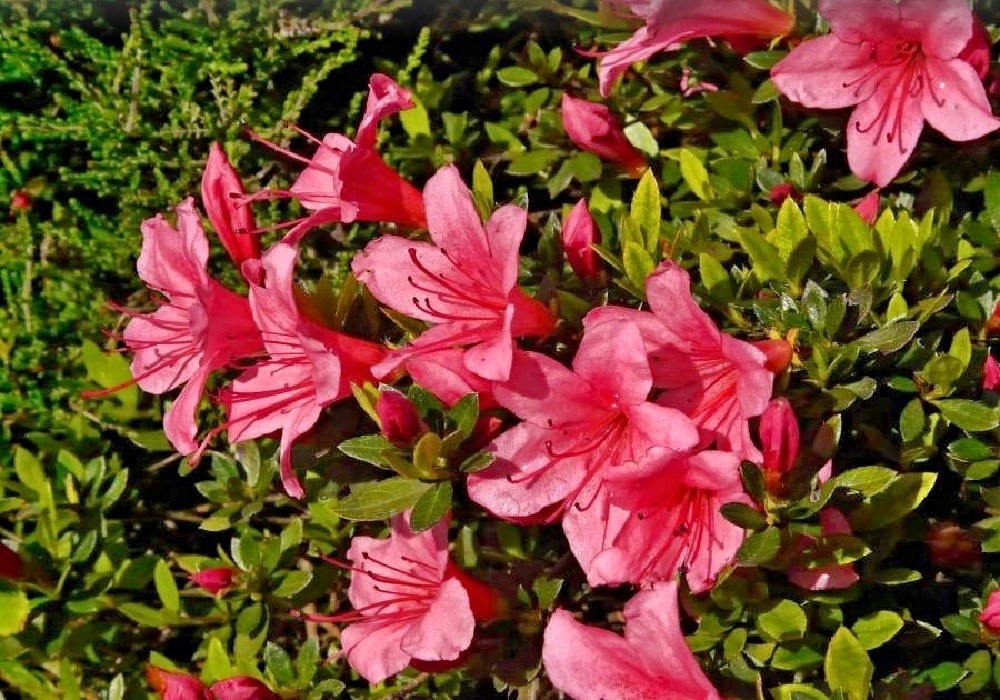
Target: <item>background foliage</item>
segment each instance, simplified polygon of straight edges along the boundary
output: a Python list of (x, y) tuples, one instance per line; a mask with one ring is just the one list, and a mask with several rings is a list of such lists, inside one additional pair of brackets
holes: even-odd
[[(628, 29), (582, 3), (319, 2), (14, 2), (0, 5), (0, 193), (25, 192), (31, 207), (0, 219), (0, 536), (17, 544), (28, 565), (27, 582), (0, 588), (0, 685), (11, 698), (146, 698), (145, 662), (197, 671), (206, 682), (240, 673), (262, 676), (286, 697), (484, 697), (509, 687), (530, 698), (553, 693), (537, 675), (539, 632), (555, 601), (597, 623), (613, 619), (628, 592), (601, 589), (574, 601), (583, 580), (556, 528), (525, 529), (484, 520), (456, 493), (458, 560), (511, 589), (520, 606), (516, 621), (485, 636), (467, 671), (430, 676), (411, 671), (374, 691), (338, 663), (322, 663), (337, 631), (293, 619), (290, 610), (333, 610), (343, 598), (346, 578), (314, 555), (342, 551), (352, 532), (379, 530), (344, 519), (345, 483), (371, 481), (376, 471), (330, 448), (367, 425), (360, 410), (339, 407), (296, 455), (310, 470), (312, 498), (300, 505), (278, 494), (272, 444), (210, 455), (193, 474), (171, 455), (159, 429), (161, 401), (129, 388), (103, 401), (84, 402), (78, 392), (127, 380), (127, 365), (100, 332), (119, 323), (104, 301), (142, 304), (134, 268), (141, 221), (196, 192), (209, 142), (219, 139), (254, 188), (287, 184), (294, 173), (242, 137), (241, 122), (284, 145), (305, 146), (283, 122), (317, 133), (356, 125), (369, 73), (383, 70), (414, 91), (420, 103), (389, 129), (382, 148), (388, 161), (418, 183), (448, 160), (470, 176), (477, 158), (486, 166), (496, 202), (527, 199), (533, 216), (528, 278), (541, 293), (570, 285), (557, 246), (557, 215), (585, 191), (601, 227), (613, 301), (637, 304), (645, 276), (666, 253), (693, 270), (702, 304), (732, 332), (751, 338), (792, 335), (799, 349), (785, 390), (806, 426), (812, 469), (833, 453), (835, 478), (819, 491), (804, 481), (783, 500), (764, 495), (759, 474), (743, 474), (764, 515), (734, 514), (752, 533), (740, 555), (741, 567), (708, 596), (685, 601), (697, 621), (688, 637), (716, 684), (734, 697), (881, 698), (995, 696), (998, 641), (981, 630), (975, 616), (1000, 571), (1000, 453), (996, 396), (981, 394), (978, 375), (989, 345), (984, 325), (996, 302), (1000, 186), (995, 139), (957, 148), (930, 135), (903, 179), (883, 194), (889, 208), (872, 228), (848, 205), (865, 191), (845, 168), (841, 116), (779, 107), (765, 70), (783, 54), (764, 50), (745, 57), (699, 45), (658, 58), (623, 84), (610, 104), (627, 118), (629, 139), (657, 162), (654, 177), (635, 184), (570, 143), (560, 124), (560, 92), (597, 99), (593, 65), (572, 48), (627, 35)], [(814, 594), (793, 587), (784, 575), (796, 534), (819, 536), (816, 513), (829, 503), (848, 513), (855, 535), (818, 539), (814, 562), (854, 563), (863, 581), (847, 591)], [(316, 300), (328, 302), (345, 274), (345, 260), (375, 233), (373, 226), (356, 226), (315, 235), (304, 258)], [(958, 523), (976, 555), (952, 565), (936, 560), (925, 541), (939, 522)], [(237, 589), (218, 600), (187, 584), (185, 574), (213, 563), (241, 570)], [(685, 99), (677, 89), (682, 66), (723, 89)], [(592, 290), (560, 295), (563, 316), (571, 317)], [(803, 197), (771, 203), (771, 188), (786, 181)], [(803, 32), (816, 27), (808, 6), (798, 5)], [(978, 3), (977, 12), (993, 20), (992, 3)]]

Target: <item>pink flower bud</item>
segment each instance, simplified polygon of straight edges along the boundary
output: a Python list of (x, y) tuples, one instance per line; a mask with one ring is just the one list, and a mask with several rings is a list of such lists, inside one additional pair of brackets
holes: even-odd
[(210, 689), (215, 700), (279, 700), (278, 696), (259, 680), (246, 676), (238, 676), (214, 683)]
[(160, 694), (161, 700), (214, 700), (208, 689), (196, 678), (188, 674), (171, 672), (152, 665), (146, 665), (146, 672), (147, 681), (152, 689)]
[(215, 595), (233, 586), (233, 579), (237, 571), (230, 567), (217, 567), (203, 570), (199, 572), (189, 575), (189, 580), (201, 588)]
[(587, 206), (586, 200), (581, 199), (566, 217), (562, 227), (562, 244), (567, 260), (574, 271), (582, 281), (592, 281), (597, 279), (600, 275), (602, 267), (599, 257), (590, 245), (601, 242), (600, 232)]
[(790, 183), (786, 182), (781, 182), (770, 188), (769, 195), (769, 200), (774, 205), (781, 205), (784, 201), (790, 197), (797, 199), (799, 198), (799, 194), (795, 187)]
[(31, 210), (32, 202), (30, 194), (24, 190), (17, 189), (13, 191), (10, 196), (10, 213), (21, 212)]
[(864, 221), (870, 225), (874, 224), (878, 216), (879, 196), (879, 190), (877, 187), (860, 199), (854, 206), (854, 210)]
[(756, 348), (764, 353), (766, 357), (765, 364), (765, 368), (773, 374), (781, 374), (790, 364), (793, 354), (793, 350), (791, 345), (786, 339), (769, 339), (751, 342)]
[(607, 106), (572, 97), (564, 92), (561, 107), (563, 127), (573, 142), (582, 149), (591, 152), (605, 160), (617, 164), (634, 177), (639, 175), (647, 168), (645, 158), (627, 139), (619, 122)]
[(985, 324), (986, 336), (992, 336), (1000, 334), (1000, 301), (995, 305), (990, 317)]
[(925, 535), (925, 544), (928, 549), (930, 560), (934, 567), (944, 570), (957, 570), (978, 569), (982, 562), (980, 545), (967, 530), (952, 521), (939, 521), (930, 525)]
[(0, 578), (12, 580), (18, 580), (22, 578), (23, 574), (23, 562), (19, 554), (2, 543), (0, 543)]
[(782, 475), (792, 469), (798, 456), (800, 439), (799, 429), (796, 416), (788, 400), (783, 397), (771, 400), (761, 415), (759, 425), (760, 440), (763, 448), (763, 460), (762, 467), (769, 486), (778, 484)]
[(410, 445), (426, 430), (413, 403), (400, 392), (390, 389), (384, 389), (379, 394), (376, 404), (375, 409), (380, 421), (383, 435), (391, 442), (398, 445)]
[(982, 386), (984, 390), (991, 391), (997, 391), (1000, 387), (1000, 364), (991, 354), (986, 357), (983, 368)]
[(993, 634), (1000, 634), (1000, 588), (990, 593), (979, 617), (979, 619), (983, 626)]
[(255, 231), (255, 224), (249, 205), (238, 200), (244, 195), (244, 188), (239, 175), (235, 172), (222, 148), (217, 142), (213, 142), (202, 180), (202, 201), (210, 222), (237, 268), (242, 270), (243, 261), (261, 258), (260, 234)]
[(981, 79), (985, 79), (989, 72), (991, 58), (990, 54), (991, 46), (990, 35), (978, 17), (973, 16), (972, 34), (963, 50), (958, 54), (957, 58), (971, 65)]

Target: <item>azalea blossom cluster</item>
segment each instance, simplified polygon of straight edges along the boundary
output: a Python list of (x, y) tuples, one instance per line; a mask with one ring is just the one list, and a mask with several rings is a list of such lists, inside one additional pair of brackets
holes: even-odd
[[(546, 623), (541, 661), (553, 685), (575, 698), (657, 697), (665, 686), (690, 699), (719, 697), (684, 642), (678, 598), (679, 576), (694, 595), (707, 592), (732, 563), (746, 532), (722, 515), (725, 503), (757, 508), (740, 479), (741, 462), (753, 462), (767, 475), (769, 492), (781, 494), (786, 476), (801, 465), (798, 421), (786, 399), (773, 397), (776, 376), (786, 372), (794, 350), (785, 340), (737, 338), (721, 330), (692, 295), (689, 273), (667, 258), (645, 279), (645, 309), (597, 303), (572, 330), (555, 305), (520, 285), (521, 247), (530, 214), (523, 206), (505, 204), (483, 216), (458, 167), (445, 164), (420, 189), (390, 168), (376, 150), (379, 121), (414, 105), (410, 94), (386, 75), (374, 75), (355, 139), (336, 133), (310, 139), (314, 151), (307, 157), (250, 136), (304, 167), (290, 188), (248, 194), (219, 146), (212, 146), (200, 196), (209, 222), (247, 285), (244, 297), (208, 274), (209, 242), (192, 199), (177, 205), (175, 225), (161, 216), (145, 221), (138, 274), (157, 295), (158, 309), (149, 313), (121, 309), (132, 318), (121, 339), (133, 353), (133, 381), (152, 394), (181, 389), (163, 419), (166, 435), (177, 450), (196, 459), (223, 432), (230, 444), (278, 433), (281, 482), (292, 499), (308, 495), (290, 460), (292, 445), (315, 425), (326, 407), (352, 397), (352, 386), (382, 383), (376, 410), (382, 432), (394, 445), (409, 445), (428, 428), (404, 395), (389, 386), (414, 382), (450, 408), (470, 393), (504, 419), (478, 426), (493, 463), (465, 478), (469, 499), (495, 518), (518, 524), (559, 524), (590, 586), (636, 585), (639, 592), (624, 606), (625, 637), (581, 623), (569, 610), (557, 609)], [(884, 188), (910, 158), (925, 120), (952, 140), (975, 139), (997, 128), (982, 83), (989, 48), (964, 0), (855, 2), (822, 0), (819, 9), (832, 33), (802, 42), (771, 71), (777, 90), (809, 108), (855, 107), (847, 128), (847, 154), (854, 173)], [(478, 627), (509, 615), (509, 600), (450, 560), (447, 517), (417, 533), (408, 511), (392, 517), (390, 538), (354, 537), (345, 558), (328, 561), (350, 572), (350, 613), (301, 615), (311, 620), (346, 625), (340, 635), (342, 657), (368, 681), (377, 683), (408, 667), (435, 671), (462, 664)], [(325, 327), (298, 301), (295, 265), (305, 236), (319, 225), (358, 221), (395, 224), (352, 258), (351, 272), (382, 306), (424, 328), (398, 345)], [(699, 37), (721, 37), (738, 48), (790, 32), (792, 18), (763, 0), (694, 3), (623, 0), (616, 3), (646, 23), (632, 38), (600, 56), (600, 92), (606, 96), (630, 64)], [(647, 168), (646, 158), (629, 143), (608, 107), (565, 94), (562, 101), (563, 125), (573, 142), (637, 176)], [(603, 285), (599, 227), (581, 198), (562, 223), (565, 260), (583, 285)], [(252, 213), (253, 203), (269, 199), (294, 199), (304, 211), (266, 251)], [(848, 587), (859, 579), (851, 564), (812, 568), (791, 564), (790, 582), (813, 591)], [(198, 427), (197, 409), (211, 381), (227, 419), (205, 432)], [(232, 570), (218, 568), (191, 578), (216, 595), (233, 585)], [(819, 512), (823, 536), (851, 533), (845, 516), (832, 507)], [(571, 338), (571, 360), (546, 343), (555, 332)], [(792, 549), (804, 553), (816, 540), (803, 534)], [(829, 462), (814, 475), (820, 483), (832, 475)], [(214, 688), (197, 697), (228, 697)]]

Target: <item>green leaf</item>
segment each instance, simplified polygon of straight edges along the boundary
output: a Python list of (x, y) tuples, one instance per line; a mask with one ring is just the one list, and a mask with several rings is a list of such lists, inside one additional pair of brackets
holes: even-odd
[(282, 598), (290, 598), (302, 591), (311, 582), (313, 575), (311, 572), (299, 570), (292, 570), (285, 574), (280, 583), (272, 592), (275, 597)]
[(633, 241), (630, 241), (626, 243), (623, 253), (623, 263), (627, 277), (640, 289), (644, 288), (646, 278), (651, 274), (655, 266), (653, 259), (645, 249)]
[(0, 636), (14, 635), (20, 632), (25, 628), (30, 612), (30, 603), (26, 593), (10, 583), (0, 579)]
[(919, 398), (915, 398), (906, 404), (900, 415), (900, 436), (904, 442), (911, 442), (920, 437), (923, 432), (925, 424), (925, 415), (923, 409), (922, 402)]
[(659, 241), (661, 214), (661, 206), (659, 185), (651, 170), (646, 170), (639, 182), (630, 206), (630, 218), (639, 232), (640, 238), (644, 243), (645, 250), (652, 254), (656, 252)]
[(835, 477), (831, 481), (832, 486), (853, 489), (868, 497), (874, 495), (886, 487), (892, 480), (898, 476), (898, 472), (887, 467), (875, 466), (869, 466), (851, 469), (843, 472)]
[(700, 159), (690, 150), (681, 148), (678, 152), (678, 157), (681, 175), (685, 182), (699, 200), (710, 201), (713, 197), (707, 169)]
[(452, 503), (453, 491), (452, 484), (447, 480), (434, 485), (420, 496), (414, 505), (410, 518), (410, 524), (411, 530), (418, 533), (426, 530), (437, 524), (450, 508)]
[(655, 138), (649, 129), (644, 123), (636, 121), (626, 126), (623, 131), (625, 136), (632, 145), (641, 152), (651, 157), (657, 157), (659, 154), (659, 146)]
[(802, 684), (785, 684), (769, 690), (774, 700), (829, 700), (829, 696), (810, 685)]
[(699, 258), (699, 268), (702, 283), (713, 300), (720, 302), (729, 302), (733, 296), (732, 284), (728, 273), (716, 257), (707, 253), (700, 253)]
[(510, 162), (507, 169), (508, 174), (516, 176), (524, 176), (537, 174), (544, 170), (556, 161), (559, 157), (559, 152), (552, 150), (535, 150), (514, 156)]
[(429, 432), (424, 434), (414, 447), (412, 457), (413, 464), (421, 475), (431, 477), (437, 468), (437, 461), (441, 454), (442, 440), (440, 436), (435, 433)]
[(309, 638), (306, 642), (299, 647), (298, 654), (296, 658), (296, 667), (299, 685), (304, 686), (310, 684), (319, 666), (320, 656), (319, 641), (315, 638)]
[(765, 611), (759, 614), (756, 621), (757, 628), (766, 640), (778, 642), (801, 639), (805, 634), (807, 627), (807, 618), (798, 603), (788, 599), (780, 601)]
[(767, 521), (764, 515), (754, 508), (744, 503), (736, 502), (723, 504), (720, 510), (722, 516), (734, 524), (749, 530), (764, 530), (767, 526)]
[(921, 573), (915, 570), (904, 568), (889, 568), (882, 569), (864, 578), (868, 581), (885, 585), (900, 585), (919, 581), (922, 577)]
[(901, 474), (871, 498), (869, 502), (851, 512), (850, 517), (851, 524), (854, 529), (863, 531), (879, 529), (904, 517), (916, 509), (928, 494), (936, 482), (937, 474), (926, 472)]
[(383, 455), (384, 451), (395, 449), (391, 442), (380, 434), (370, 434), (344, 440), (338, 446), (338, 450), (350, 457), (377, 466), (385, 466)]
[(777, 555), (781, 547), (781, 531), (775, 527), (769, 527), (763, 531), (751, 534), (743, 543), (738, 552), (737, 558), (740, 563), (746, 565), (759, 565), (768, 563)]
[(564, 580), (560, 578), (549, 578), (541, 576), (535, 579), (532, 584), (532, 589), (538, 602), (539, 609), (544, 610), (550, 610), (562, 588)]
[(361, 483), (353, 485), (351, 494), (333, 505), (333, 512), (344, 519), (359, 521), (383, 520), (399, 513), (414, 505), (421, 495), (430, 488), (430, 485), (417, 480), (398, 477), (393, 477), (382, 481)]
[(763, 283), (787, 280), (786, 266), (777, 249), (755, 230), (750, 228), (740, 230), (740, 239), (750, 258), (755, 276)]
[(213, 637), (209, 640), (205, 663), (202, 670), (201, 680), (206, 683), (212, 683), (216, 681), (228, 678), (233, 675), (234, 670), (222, 641), (217, 637)]
[(155, 589), (164, 609), (175, 613), (179, 612), (180, 606), (180, 600), (178, 588), (173, 575), (167, 562), (161, 559), (156, 564), (153, 577)]
[(870, 614), (858, 619), (852, 626), (852, 631), (858, 641), (867, 651), (879, 647), (891, 640), (904, 626), (904, 621), (897, 613), (887, 610), (882, 610)]
[[(128, 361), (120, 354), (112, 352), (104, 352), (93, 342), (86, 340), (82, 344), (81, 353), (87, 377), (105, 389), (113, 388), (131, 381), (132, 376)], [(129, 384), (113, 394), (128, 408), (134, 408), (138, 405), (139, 393), (137, 385)]]
[(399, 120), (411, 143), (423, 136), (429, 137), (431, 134), (431, 129), (429, 115), (425, 107), (418, 101), (414, 100), (414, 107), (399, 112), (398, 116)]
[(883, 354), (894, 352), (905, 346), (913, 337), (919, 328), (919, 321), (897, 321), (888, 324), (876, 330), (869, 333), (856, 341), (864, 352), (873, 352), (877, 351)]
[(268, 670), (271, 674), (279, 687), (289, 687), (294, 683), (295, 675), (289, 655), (280, 647), (270, 641), (265, 645), (264, 652), (264, 659)]
[(952, 661), (943, 661), (917, 674), (914, 679), (916, 682), (930, 681), (937, 692), (943, 692), (948, 690), (959, 684), (969, 673), (962, 665)]
[(456, 428), (466, 438), (471, 435), (479, 416), (479, 395), (473, 392), (462, 397), (453, 407), (449, 412), (448, 417), (454, 424)]
[(990, 430), (1000, 426), (1000, 413), (997, 409), (973, 400), (963, 399), (943, 399), (933, 403), (948, 421), (962, 429), (972, 432), (978, 432)]
[(161, 611), (142, 604), (130, 602), (123, 602), (116, 607), (119, 612), (135, 622), (143, 626), (159, 628), (168, 626), (169, 620), (167, 616)]
[(827, 683), (831, 690), (844, 692), (848, 700), (866, 700), (869, 694), (874, 667), (865, 649), (853, 634), (845, 627), (840, 627), (830, 641), (824, 662), (824, 671)]
[(538, 81), (538, 76), (534, 71), (520, 66), (508, 66), (496, 72), (496, 76), (501, 83), (510, 87), (522, 87), (533, 84)]
[(487, 170), (481, 161), (477, 159), (472, 174), (472, 193), (474, 202), (478, 212), (483, 220), (487, 220), (493, 211), (494, 203), (494, 192), (491, 178)]

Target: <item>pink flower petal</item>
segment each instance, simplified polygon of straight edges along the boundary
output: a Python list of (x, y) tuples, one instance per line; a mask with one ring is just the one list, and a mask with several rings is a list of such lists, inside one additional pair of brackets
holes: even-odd
[(992, 115), (992, 109), (981, 80), (972, 66), (962, 60), (940, 61), (929, 59), (925, 63), (927, 87), (923, 91), (920, 106), (924, 116), (929, 124), (953, 141), (966, 141), (979, 138), (1000, 128), (1000, 121)]

